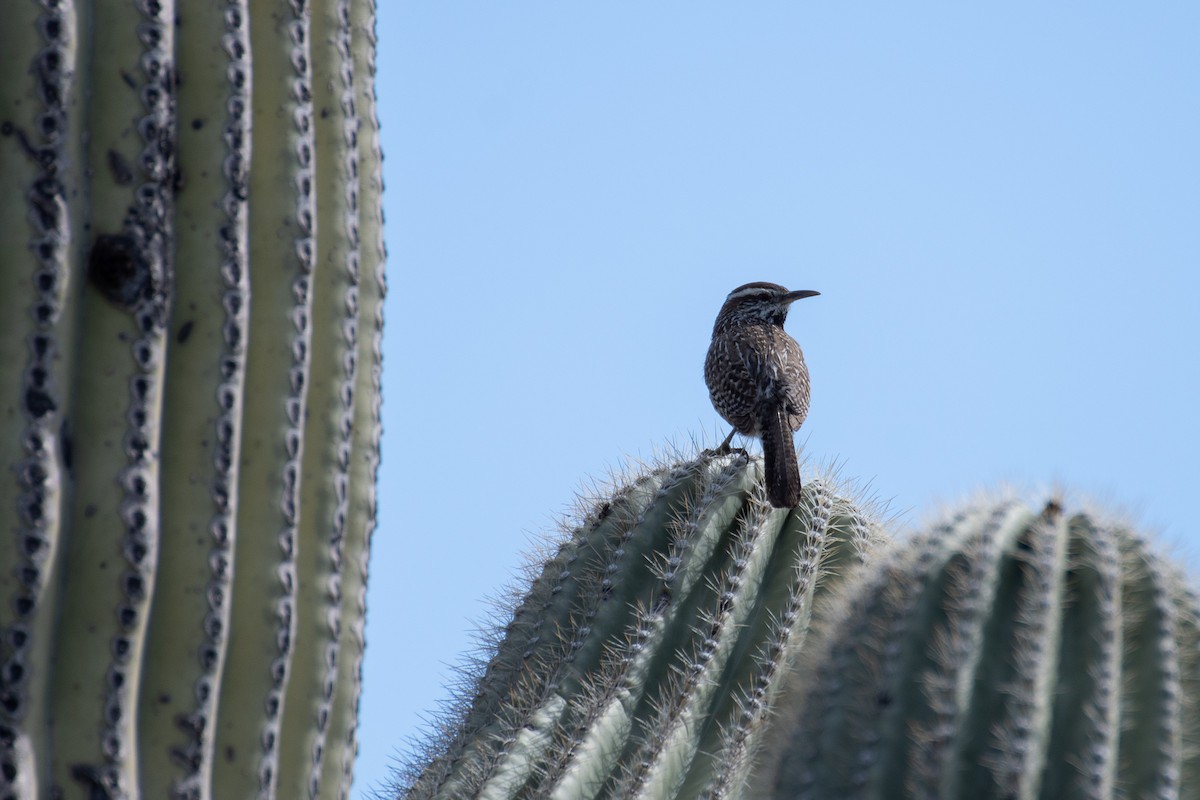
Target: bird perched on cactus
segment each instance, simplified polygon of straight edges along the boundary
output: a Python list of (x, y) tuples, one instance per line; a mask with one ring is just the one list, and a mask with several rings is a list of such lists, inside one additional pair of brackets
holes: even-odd
[(800, 346), (783, 328), (791, 302), (820, 294), (810, 290), (792, 291), (770, 282), (750, 282), (731, 291), (717, 316), (705, 364), (705, 378), (714, 407), (734, 428), (719, 450), (726, 451), (735, 433), (762, 438), (768, 497), (774, 507), (791, 508), (800, 502), (801, 488), (798, 459), (791, 437), (807, 416), (810, 393), (809, 375)]

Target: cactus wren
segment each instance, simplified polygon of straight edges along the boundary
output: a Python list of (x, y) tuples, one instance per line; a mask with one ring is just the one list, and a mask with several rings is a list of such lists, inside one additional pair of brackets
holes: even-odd
[(801, 488), (798, 461), (791, 434), (801, 426), (808, 411), (810, 391), (809, 375), (800, 346), (782, 328), (792, 301), (820, 294), (812, 290), (790, 291), (774, 283), (754, 282), (738, 287), (729, 294), (716, 319), (705, 365), (705, 378), (714, 407), (734, 428), (720, 448), (726, 452), (735, 433), (762, 438), (768, 496), (773, 507), (790, 508), (800, 504)]

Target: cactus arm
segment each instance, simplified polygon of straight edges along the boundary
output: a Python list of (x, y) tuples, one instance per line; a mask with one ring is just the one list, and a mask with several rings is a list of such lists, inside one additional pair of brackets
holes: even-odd
[(23, 798), (45, 795), (52, 780), (49, 750), (54, 633), (60, 615), (59, 593), (71, 491), (74, 452), (71, 421), (80, 281), (69, 265), (81, 261), (83, 218), (82, 94), (88, 78), (78, 70), (80, 18), (72, 7), (50, 10), (25, 2), (6, 9), (0, 32), (0, 72), (0, 172), (10, 199), (0, 210), (0, 235), (11, 248), (0, 271), (4, 362), (13, 368), (3, 370), (5, 423), (0, 431), (0, 453), (7, 468), (0, 498), (11, 521), (0, 548), (6, 567), (0, 577), (0, 626), (0, 789)]
[(146, 797), (212, 796), (208, 782), (213, 762), (213, 728), (228, 642), (238, 491), (236, 476), (240, 453), (249, 300), (246, 173), (250, 162), (250, 76), (247, 8), (240, 2), (190, 6), (178, 21), (178, 61), (179, 167), (182, 177), (177, 196), (175, 309), (169, 334), (163, 412), (161, 539), (157, 579), (165, 589), (156, 593), (147, 633), (146, 664), (139, 707), (139, 748), (148, 755), (141, 768), (141, 788)]
[[(598, 508), (546, 564), (513, 618), (473, 698), (476, 711), (486, 703), (492, 721), (459, 731), (410, 782), (406, 797), (516, 796), (566, 798), (668, 795), (683, 785), (731, 792), (744, 780), (767, 720), (765, 708), (806, 629), (809, 608), (829, 562), (849, 571), (871, 537), (846, 503), (819, 480), (811, 483), (804, 508), (791, 515), (772, 513), (750, 489), (762, 479), (759, 462), (717, 457), (656, 470)], [(723, 746), (738, 759), (734, 770), (715, 762)]]
[(350, 56), (349, 0), (323, 0), (312, 4), (310, 60), (313, 72), (313, 126), (316, 139), (314, 189), (322, 201), (318, 208), (311, 325), (313, 334), (307, 392), (296, 568), (298, 583), (306, 589), (296, 594), (294, 649), (280, 731), (280, 796), (315, 799), (319, 790), (343, 629), (341, 615), (341, 578), (347, 522), (357, 360), (359, 268), (358, 255), (357, 119)]
[(290, 659), (294, 651), (298, 536), (302, 448), (311, 343), (312, 277), (316, 230), (313, 184), (314, 146), (311, 89), (309, 10), (298, 4), (278, 2), (271, 9), (254, 6), (249, 28), (255, 84), (251, 123), (256, 143), (249, 178), (249, 225), (255, 233), (249, 243), (251, 301), (238, 495), (257, 501), (239, 503), (232, 597), (239, 610), (233, 616), (218, 708), (213, 786), (214, 797), (270, 796), (277, 788), (280, 727)]
[(324, 800), (344, 800), (348, 798), (357, 745), (355, 740), (363, 660), (367, 570), (371, 538), (376, 522), (376, 477), (380, 459), (382, 340), (385, 255), (382, 234), (382, 177), (378, 122), (375, 109), (375, 10), (373, 0), (352, 0), (350, 11), (354, 102), (360, 122), (357, 132), (357, 178), (359, 253), (357, 364), (350, 472), (349, 507), (342, 573), (342, 635), (339, 648), (337, 679), (327, 740), (322, 792)]
[[(1196, 640), (1194, 594), (1172, 568), (1125, 528), (1105, 526), (1091, 510), (1065, 518), (1057, 500), (1038, 513), (1026, 505), (1002, 503), (956, 516), (933, 533), (880, 558), (842, 596), (820, 628), (807, 676), (816, 676), (795, 708), (780, 750), (797, 749), (799, 767), (778, 758), (767, 764), (778, 796), (892, 796), (1086, 798), (1179, 796), (1182, 775), (1195, 768), (1189, 734), (1200, 726), (1192, 715), (1200, 703), (1186, 696), (1199, 656), (1180, 651)], [(874, 614), (876, 596), (906, 619), (903, 649), (887, 645), (894, 637), (876, 634), (896, 626)], [(861, 712), (884, 697), (888, 709), (900, 707), (898, 724), (883, 714)], [(902, 651), (893, 680), (881, 682), (875, 676), (889, 673), (884, 653)], [(903, 602), (907, 588), (916, 585), (918, 602)], [(904, 769), (902, 791), (894, 764)]]
[(806, 632), (815, 591), (830, 581), (829, 564), (850, 573), (874, 538), (872, 527), (821, 478), (807, 484), (802, 507), (786, 514), (767, 507), (763, 495), (761, 461), (740, 456), (707, 456), (654, 469), (599, 505), (545, 563), (518, 606), (456, 729), (398, 789), (404, 798), (513, 797), (583, 800), (602, 797), (728, 796), (736, 796), (754, 760), (762, 732), (767, 729), (769, 705)]

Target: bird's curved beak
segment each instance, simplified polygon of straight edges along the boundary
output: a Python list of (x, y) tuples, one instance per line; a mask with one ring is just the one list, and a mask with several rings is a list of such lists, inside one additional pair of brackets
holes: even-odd
[(798, 290), (796, 291), (791, 291), (784, 295), (782, 299), (785, 304), (789, 304), (797, 300), (814, 296), (818, 296), (820, 292), (812, 290)]

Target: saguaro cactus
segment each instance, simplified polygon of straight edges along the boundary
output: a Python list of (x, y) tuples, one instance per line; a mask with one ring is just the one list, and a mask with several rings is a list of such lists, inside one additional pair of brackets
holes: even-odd
[(1196, 797), (1200, 789), (1200, 599), (1182, 575), (1128, 528), (1091, 509), (1068, 514), (1057, 499), (1037, 508), (1015, 501), (987, 501), (964, 508), (915, 539), (875, 545), (878, 530), (862, 512), (819, 479), (805, 483), (803, 503), (791, 512), (772, 511), (763, 500), (759, 462), (728, 455), (657, 468), (596, 505), (540, 568), (458, 714), (395, 790), (405, 798), (528, 797), (787, 798), (998, 797)]
[(758, 797), (1045, 797), (1196, 797), (1200, 791), (1200, 623), (1196, 596), (1178, 574), (1127, 528), (1089, 510), (1067, 514), (1056, 500), (1039, 509), (1016, 502), (983, 503), (958, 512), (915, 541), (896, 544), (844, 586), (835, 611), (818, 628), (787, 691), (800, 702), (782, 705), (785, 714), (754, 785)]
[(373, 4), (368, 0), (179, 2), (23, 0), (5, 5), (0, 35), (0, 242), (0, 390), (2, 394), (0, 519), (7, 520), (0, 546), (0, 797), (345, 797), (353, 760), (367, 546), (374, 521), (374, 471), (378, 461), (381, 306), (383, 283), (378, 136), (375, 120)]
[(721, 797), (740, 787), (750, 767), (777, 685), (805, 635), (815, 592), (857, 563), (877, 536), (873, 521), (822, 478), (806, 482), (801, 505), (790, 512), (773, 510), (765, 500), (760, 461), (727, 455), (655, 468), (589, 510), (532, 581), (458, 719), (397, 791), (411, 798), (522, 797)]

